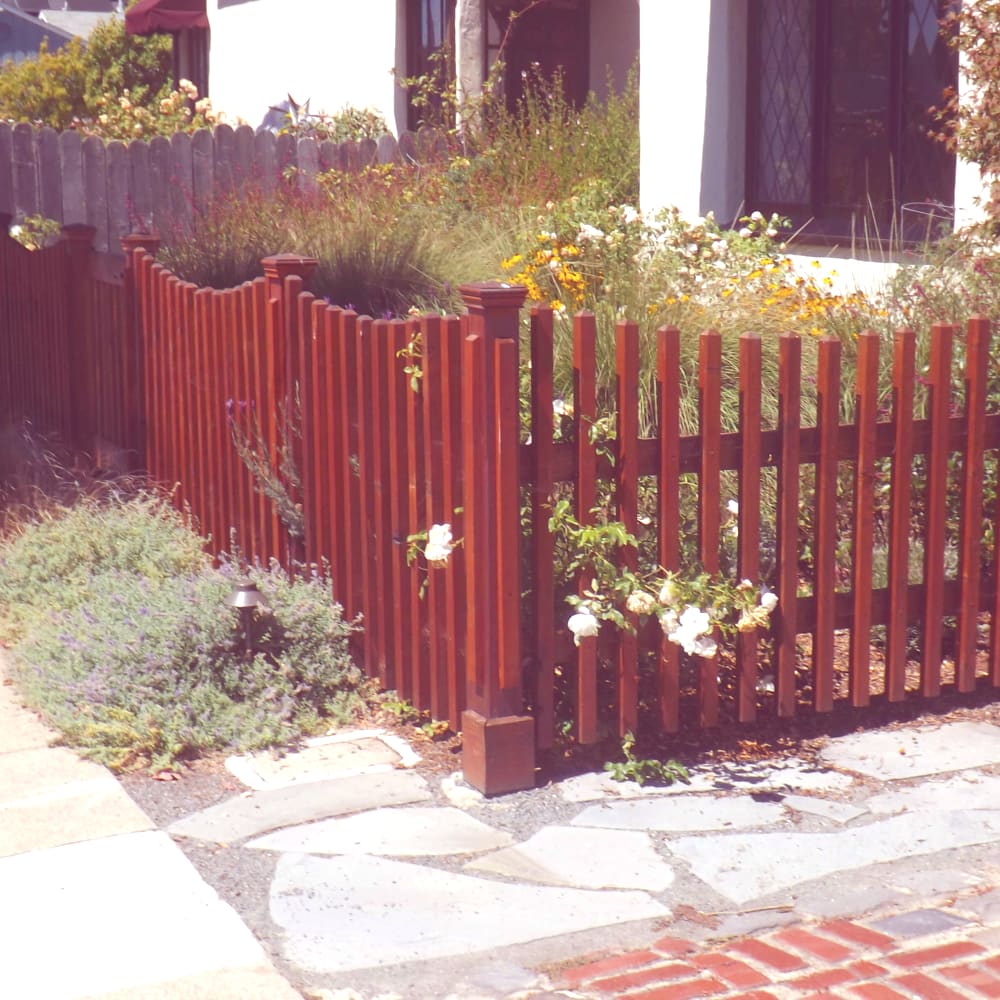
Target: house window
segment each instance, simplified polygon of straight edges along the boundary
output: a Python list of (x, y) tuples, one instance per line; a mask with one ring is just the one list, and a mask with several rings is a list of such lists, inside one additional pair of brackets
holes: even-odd
[[(455, 75), (454, 50), (454, 35), (456, 0), (408, 0), (406, 9), (407, 53), (407, 77), (425, 76), (433, 80), (430, 107), (415, 106), (411, 101), (408, 112), (408, 128), (415, 129), (427, 119), (434, 119), (441, 113), (441, 102), (433, 96), (435, 91), (438, 95), (446, 88), (454, 85)], [(411, 97), (415, 91), (411, 87)]]
[(929, 226), (944, 215), (954, 198), (954, 158), (926, 134), (932, 123), (928, 108), (941, 102), (944, 89), (957, 83), (957, 59), (939, 32), (939, 20), (952, 0), (756, 0), (750, 7), (748, 102), (747, 204), (753, 208), (781, 211), (816, 236), (925, 238)]

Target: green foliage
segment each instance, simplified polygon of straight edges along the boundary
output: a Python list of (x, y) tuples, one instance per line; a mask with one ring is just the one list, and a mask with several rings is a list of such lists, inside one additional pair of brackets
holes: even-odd
[(90, 109), (95, 108), (99, 99), (107, 95), (130, 94), (133, 102), (140, 105), (153, 105), (169, 93), (172, 70), (172, 39), (167, 35), (136, 36), (126, 33), (123, 19), (112, 17), (101, 20), (88, 37), (84, 59), (87, 104)]
[(634, 756), (635, 736), (629, 731), (622, 739), (622, 751), (625, 758), (625, 762), (605, 762), (604, 769), (614, 781), (633, 781), (640, 785), (648, 784), (668, 786), (677, 782), (690, 784), (690, 777), (686, 768), (676, 760), (662, 761), (658, 759), (638, 758)]
[(1000, 214), (1000, 0), (966, 0), (961, 5), (955, 4), (943, 21), (952, 45), (961, 53), (962, 91), (947, 90), (943, 105), (934, 113), (939, 125), (938, 139), (964, 159), (977, 164), (983, 177), (990, 184), (986, 208), (994, 222)]
[(285, 114), (285, 119), (278, 134), (288, 134), (298, 138), (313, 138), (319, 141), (343, 142), (347, 141), (376, 140), (390, 131), (383, 116), (373, 109), (348, 106), (333, 114), (319, 113), (310, 113), (308, 100), (300, 106), (289, 96), (289, 106)]
[(59, 50), (50, 53), (44, 40), (37, 58), (15, 63), (11, 60), (5, 62), (0, 70), (0, 119), (48, 125), (58, 129), (68, 128), (88, 114), (87, 95), (87, 66), (84, 48), (77, 38)]
[[(99, 22), (85, 46), (76, 38), (59, 50), (51, 53), (43, 42), (37, 57), (17, 63), (6, 61), (0, 71), (0, 118), (48, 125), (57, 129), (91, 126), (99, 130), (99, 116), (107, 110), (106, 105), (124, 96), (137, 106), (158, 107), (159, 101), (168, 95), (172, 61), (170, 38), (162, 35), (143, 37), (126, 35), (122, 19), (112, 17)], [(134, 134), (129, 130), (118, 138), (131, 138)]]
[(55, 608), (68, 610), (87, 605), (93, 596), (94, 572), (114, 572), (139, 577), (155, 582), (196, 573), (206, 564), (202, 540), (187, 528), (182, 517), (160, 497), (151, 493), (141, 493), (125, 502), (121, 497), (108, 500), (84, 498), (70, 506), (52, 508), (25, 522), (0, 546), (0, 606), (3, 610), (2, 633), (8, 638), (16, 638)]
[(168, 267), (186, 280), (215, 287), (229, 287), (260, 274), (260, 258), (276, 252), (293, 252), (316, 258), (320, 262), (309, 282), (311, 291), (331, 302), (373, 316), (404, 314), (412, 307), (457, 309), (451, 290), (465, 278), (468, 255), (455, 248), (456, 235), (442, 226), (433, 206), (406, 194), (412, 176), (407, 167), (373, 167), (359, 174), (335, 172), (323, 178), (324, 190), (310, 197), (289, 188), (271, 194), (243, 188), (228, 198), (217, 199), (208, 211), (197, 218), (190, 237), (172, 241), (159, 256)]
[(0, 119), (46, 125), (61, 130), (73, 128), (108, 139), (126, 140), (190, 131), (215, 124), (216, 118), (209, 101), (198, 99), (197, 89), (188, 81), (180, 81), (180, 90), (171, 90), (172, 44), (167, 35), (133, 36), (126, 34), (123, 20), (112, 16), (99, 22), (84, 46), (77, 38), (56, 52), (49, 52), (44, 42), (37, 57), (16, 64), (8, 60), (0, 70)]
[(62, 228), (60, 222), (38, 215), (25, 217), (20, 224), (11, 226), (8, 234), (28, 250), (37, 250), (49, 245), (59, 237)]
[(72, 746), (117, 769), (145, 763), (156, 769), (173, 766), (180, 758), (212, 749), (249, 749), (287, 743), (359, 708), (367, 686), (348, 654), (348, 637), (353, 630), (329, 598), (329, 584), (319, 575), (291, 579), (277, 566), (250, 572), (265, 598), (251, 625), (249, 654), (238, 617), (225, 605), (238, 571), (228, 562), (215, 569), (203, 554), (203, 542), (162, 502), (147, 495), (100, 504), (87, 502), (27, 525), (0, 549), (1, 605), (19, 640), (15, 650), (16, 678), (27, 701), (42, 712)]

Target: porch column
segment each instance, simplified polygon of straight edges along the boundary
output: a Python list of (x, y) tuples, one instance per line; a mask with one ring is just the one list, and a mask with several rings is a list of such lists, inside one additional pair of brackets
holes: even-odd
[(485, 39), (484, 7), (482, 0), (457, 0), (456, 10), (455, 39), (456, 73), (459, 103), (481, 96), (484, 77), (489, 68), (484, 66)]

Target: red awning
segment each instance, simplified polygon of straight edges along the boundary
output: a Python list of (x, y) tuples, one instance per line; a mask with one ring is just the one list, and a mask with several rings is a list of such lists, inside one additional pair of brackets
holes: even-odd
[(125, 27), (127, 33), (135, 35), (147, 35), (157, 33), (173, 33), (185, 29), (197, 28), (209, 29), (209, 22), (206, 11), (206, 0), (141, 0), (125, 12)]

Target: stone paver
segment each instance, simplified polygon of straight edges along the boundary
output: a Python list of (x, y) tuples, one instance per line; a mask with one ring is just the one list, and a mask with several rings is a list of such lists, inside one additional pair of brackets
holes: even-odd
[(452, 807), (402, 807), (376, 809), (345, 818), (333, 818), (286, 829), (249, 842), (246, 847), (274, 851), (321, 854), (363, 854), (403, 857), (462, 855), (497, 849), (511, 844), (513, 839), (509, 834), (500, 832)]
[(248, 787), (259, 790), (283, 787), (288, 785), (390, 770), (398, 766), (413, 767), (420, 759), (405, 742), (380, 730), (362, 730), (345, 732), (306, 740), (301, 748), (278, 755), (267, 751), (231, 757), (226, 760), (226, 768)]
[(390, 771), (298, 784), (237, 796), (171, 824), (167, 831), (173, 835), (224, 843), (229, 843), (260, 835), (281, 828), (380, 807), (425, 801), (431, 797), (424, 779), (414, 772)]
[(151, 832), (104, 838), (0, 860), (0, 882), (5, 902), (0, 908), (0, 939), (3, 943), (2, 984), (4, 997), (55, 1000), (107, 995), (180, 997), (186, 995), (167, 985), (191, 976), (204, 983), (216, 973), (246, 975), (262, 988), (254, 992), (218, 992), (218, 997), (264, 1000), (290, 1000), (296, 995), (270, 965), (257, 941), (234, 912), (209, 888), (165, 833)]
[(668, 909), (642, 892), (609, 891), (605, 892), (509, 884), (397, 861), (360, 855), (331, 858), (289, 854), (280, 856), (271, 889), (270, 915), (284, 933), (286, 957), (297, 966), (318, 973), (334, 973), (454, 955), (487, 952), (500, 947), (628, 921), (668, 916)]
[(881, 932), (899, 938), (905, 938), (942, 933), (969, 924), (968, 919), (936, 909), (919, 909), (889, 916), (871, 922), (871, 926)]
[(996, 808), (1000, 800), (1000, 776), (986, 774), (979, 771), (970, 771), (935, 780), (926, 780), (909, 787), (891, 787), (866, 799), (866, 806), (872, 813), (884, 814), (913, 813), (923, 811), (954, 811)]
[(720, 797), (689, 795), (689, 796), (603, 803), (587, 807), (571, 821), (573, 825), (616, 829), (670, 831), (710, 831), (741, 828), (773, 826), (787, 820), (788, 814), (780, 803), (769, 801), (757, 801), (748, 795)]
[(957, 847), (1000, 842), (1000, 811), (921, 815), (919, 824), (909, 817), (896, 817), (829, 833), (740, 833), (679, 838), (667, 844), (671, 853), (687, 862), (695, 875), (736, 903), (744, 903), (783, 889), (834, 873)]
[(466, 869), (491, 872), (519, 880), (583, 888), (643, 889), (652, 892), (662, 892), (674, 882), (674, 870), (657, 853), (648, 835), (637, 831), (605, 830), (559, 826), (545, 828), (524, 842), (467, 863)]
[(798, 812), (813, 815), (840, 823), (848, 823), (866, 813), (867, 809), (850, 803), (801, 795), (786, 795), (781, 798), (784, 805)]
[(834, 767), (856, 772), (881, 780), (921, 777), (1000, 763), (1000, 728), (984, 722), (956, 722), (943, 727), (870, 731), (831, 740), (820, 752), (820, 758)]

